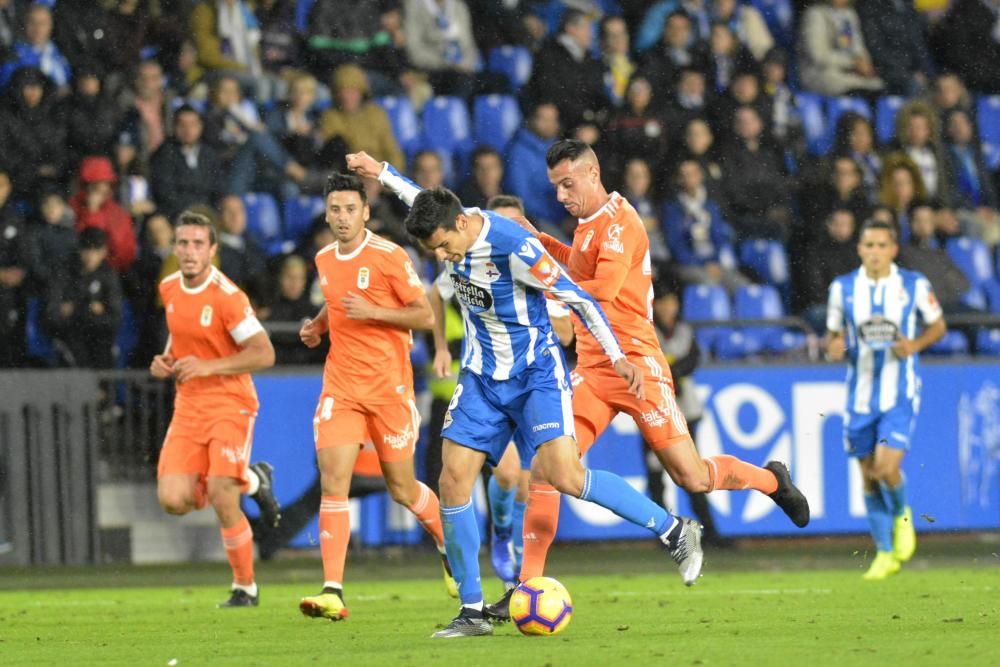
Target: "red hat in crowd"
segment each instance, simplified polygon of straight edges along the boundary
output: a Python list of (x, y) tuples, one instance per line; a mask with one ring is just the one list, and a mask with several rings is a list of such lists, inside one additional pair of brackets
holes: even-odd
[(117, 181), (117, 176), (111, 162), (108, 158), (99, 156), (92, 156), (84, 159), (81, 164), (79, 174), (80, 183), (86, 184), (98, 182), (113, 182)]

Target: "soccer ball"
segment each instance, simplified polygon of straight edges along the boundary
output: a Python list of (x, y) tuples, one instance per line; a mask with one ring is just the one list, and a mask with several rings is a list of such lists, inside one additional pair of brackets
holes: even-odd
[(518, 585), (511, 597), (509, 604), (510, 618), (520, 632), (526, 635), (555, 635), (567, 627), (571, 619), (573, 610), (570, 595), (564, 586), (554, 579), (546, 577), (534, 577)]

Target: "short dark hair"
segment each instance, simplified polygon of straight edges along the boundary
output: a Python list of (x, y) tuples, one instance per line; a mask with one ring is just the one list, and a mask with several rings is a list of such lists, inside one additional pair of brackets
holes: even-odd
[(201, 115), (195, 107), (188, 103), (184, 103), (177, 108), (174, 112), (174, 118), (175, 122), (179, 118), (181, 114), (188, 113), (193, 113), (201, 120)]
[(368, 204), (367, 194), (362, 181), (357, 175), (353, 174), (337, 172), (333, 172), (328, 177), (324, 189), (324, 200), (331, 192), (344, 191), (353, 191), (358, 193), (364, 206)]
[(898, 233), (895, 225), (890, 224), (880, 220), (868, 219), (862, 225), (860, 229), (859, 238), (867, 231), (872, 230), (882, 230), (887, 231), (890, 235), (890, 237), (894, 243), (898, 241)]
[(564, 10), (558, 28), (558, 34), (565, 32), (566, 28), (584, 19), (589, 20), (588, 14), (578, 9), (571, 9)]
[(201, 227), (207, 229), (209, 233), (210, 245), (217, 245), (217, 236), (216, 227), (208, 216), (201, 214), (189, 209), (180, 213), (174, 226), (175, 230), (183, 226), (192, 226)]
[(426, 241), (439, 228), (447, 230), (455, 230), (455, 219), (463, 213), (463, 207), (457, 196), (448, 189), (441, 186), (421, 191), (416, 197), (410, 210), (405, 220), (405, 226), (409, 234), (419, 241)]
[(87, 227), (80, 232), (77, 242), (80, 250), (102, 249), (107, 247), (107, 235), (102, 229), (95, 227)]
[(564, 160), (574, 161), (593, 149), (587, 143), (576, 139), (563, 139), (552, 144), (549, 148), (546, 154), (546, 163), (550, 170)]
[(471, 165), (475, 165), (478, 159), (484, 156), (494, 156), (502, 162), (502, 157), (498, 151), (491, 146), (481, 145), (476, 148), (471, 154), (470, 163)]
[(515, 208), (519, 210), (523, 216), (525, 211), (523, 202), (521, 198), (513, 195), (503, 194), (492, 196), (487, 202), (485, 207), (489, 210), (494, 210), (498, 208)]

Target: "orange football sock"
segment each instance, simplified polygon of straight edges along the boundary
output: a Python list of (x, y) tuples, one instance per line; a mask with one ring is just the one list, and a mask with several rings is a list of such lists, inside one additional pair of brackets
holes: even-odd
[(560, 507), (560, 494), (553, 486), (542, 484), (530, 484), (529, 489), (529, 497), (524, 517), (523, 532), (523, 557), (519, 580), (524, 581), (537, 576), (543, 576), (547, 552), (555, 537)]
[(440, 516), (440, 507), (439, 500), (432, 490), (422, 482), (417, 481), (419, 491), (416, 501), (408, 508), (417, 518), (427, 533), (431, 535), (440, 551), (444, 548), (444, 542), (443, 531)]
[(223, 543), (233, 574), (233, 580), (236, 585), (251, 586), (254, 582), (253, 543), (253, 534), (249, 523), (245, 515), (241, 515), (240, 521), (232, 527), (226, 528), (221, 528), (221, 532)]
[(343, 579), (346, 557), (350, 536), (350, 517), (347, 497), (335, 496), (322, 496), (319, 517), (320, 543), (324, 574), (324, 581), (343, 583)]
[(709, 469), (710, 483), (709, 491), (720, 490), (738, 490), (753, 489), (766, 494), (774, 493), (777, 489), (777, 480), (772, 472), (763, 468), (747, 463), (731, 455), (719, 455), (705, 459)]

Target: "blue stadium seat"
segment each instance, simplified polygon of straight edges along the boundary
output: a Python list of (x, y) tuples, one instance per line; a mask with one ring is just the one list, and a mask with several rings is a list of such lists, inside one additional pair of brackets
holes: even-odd
[(750, 4), (754, 6), (761, 14), (771, 34), (777, 43), (787, 50), (791, 50), (795, 44), (794, 21), (794, 11), (791, 0), (750, 0)]
[(830, 147), (826, 124), (826, 119), (823, 107), (823, 97), (814, 93), (798, 92), (795, 97), (795, 103), (802, 120), (808, 151), (815, 155), (824, 155)]
[(488, 70), (505, 75), (510, 83), (512, 93), (516, 93), (529, 81), (533, 67), (533, 56), (528, 48), (521, 46), (501, 46), (490, 50), (488, 57)]
[(994, 278), (986, 281), (980, 286), (984, 293), (989, 306), (990, 312), (1000, 314), (1000, 281)]
[(980, 287), (987, 281), (995, 278), (994, 268), (986, 245), (981, 241), (967, 237), (950, 238), (945, 245), (947, 253), (963, 272), (974, 287)]
[(284, 238), (296, 242), (302, 239), (311, 227), (312, 221), (315, 217), (324, 211), (324, 201), (322, 197), (301, 196), (284, 201)]
[(475, 144), (489, 146), (502, 153), (508, 142), (520, 126), (522, 119), (520, 108), (515, 98), (511, 96), (489, 95), (475, 98), (473, 109), (475, 136)]
[(136, 318), (131, 302), (128, 298), (123, 298), (122, 302), (121, 321), (114, 344), (115, 368), (127, 368), (132, 354), (138, 344), (139, 332), (139, 323)]
[(906, 101), (906, 98), (898, 96), (884, 96), (879, 99), (876, 106), (875, 121), (875, 127), (876, 141), (880, 144), (887, 144), (895, 136), (895, 118), (898, 111)]
[(418, 117), (408, 97), (387, 96), (374, 100), (388, 115), (397, 142), (402, 150), (409, 156), (419, 150), (421, 141), (420, 126)]
[(720, 360), (736, 360), (761, 354), (765, 348), (765, 337), (760, 334), (761, 330), (749, 328), (740, 330), (728, 330), (716, 340), (714, 350), (716, 358)]
[(952, 330), (947, 332), (943, 338), (925, 351), (928, 354), (941, 356), (959, 354), (966, 354), (969, 350), (969, 342), (966, 336), (961, 332)]
[(978, 354), (994, 356), (1000, 356), (1000, 329), (982, 329), (977, 333), (976, 344), (976, 350)]
[(47, 365), (55, 364), (58, 356), (51, 340), (42, 328), (43, 309), (44, 305), (39, 297), (30, 297), (27, 302), (25, 325), (25, 331), (28, 356)]
[(988, 166), (995, 170), (1000, 162), (1000, 95), (982, 96), (977, 103), (977, 117), (979, 133), (983, 147), (983, 153), (989, 155)]
[[(780, 293), (775, 287), (768, 285), (752, 285), (737, 289), (734, 300), (734, 314), (736, 319), (777, 319), (783, 317), (785, 313)], [(800, 347), (805, 344), (805, 336), (798, 332), (789, 331), (782, 327), (755, 326), (742, 329), (746, 342), (749, 346), (779, 353)]]
[(989, 308), (987, 297), (983, 290), (977, 287), (971, 287), (966, 293), (961, 296), (960, 303), (975, 310), (981, 311), (985, 311)]
[(739, 251), (739, 262), (740, 266), (748, 269), (766, 284), (781, 287), (785, 286), (789, 280), (789, 275), (787, 254), (783, 244), (777, 241), (760, 239), (750, 239), (740, 244)]
[[(713, 285), (704, 285), (689, 285), (684, 289), (682, 313), (683, 319), (689, 321), (707, 320), (712, 321), (725, 321), (731, 319), (731, 308), (728, 296), (723, 288)], [(728, 336), (732, 329), (721, 327), (719, 328), (696, 328), (695, 334), (699, 345), (706, 353), (713, 349), (716, 341)]]
[(295, 24), (300, 33), (304, 35), (308, 33), (308, 21), (311, 10), (317, 0), (297, 0), (295, 11)]
[(422, 148), (431, 150), (446, 151), (459, 156), (467, 156), (473, 148), (470, 119), (467, 106), (461, 98), (448, 96), (437, 96), (427, 102), (422, 112), (423, 131)]
[(266, 248), (271, 242), (282, 239), (282, 221), (278, 206), (273, 196), (268, 193), (260, 192), (258, 193), (249, 193), (242, 196), (247, 215), (247, 231), (261, 246)]

